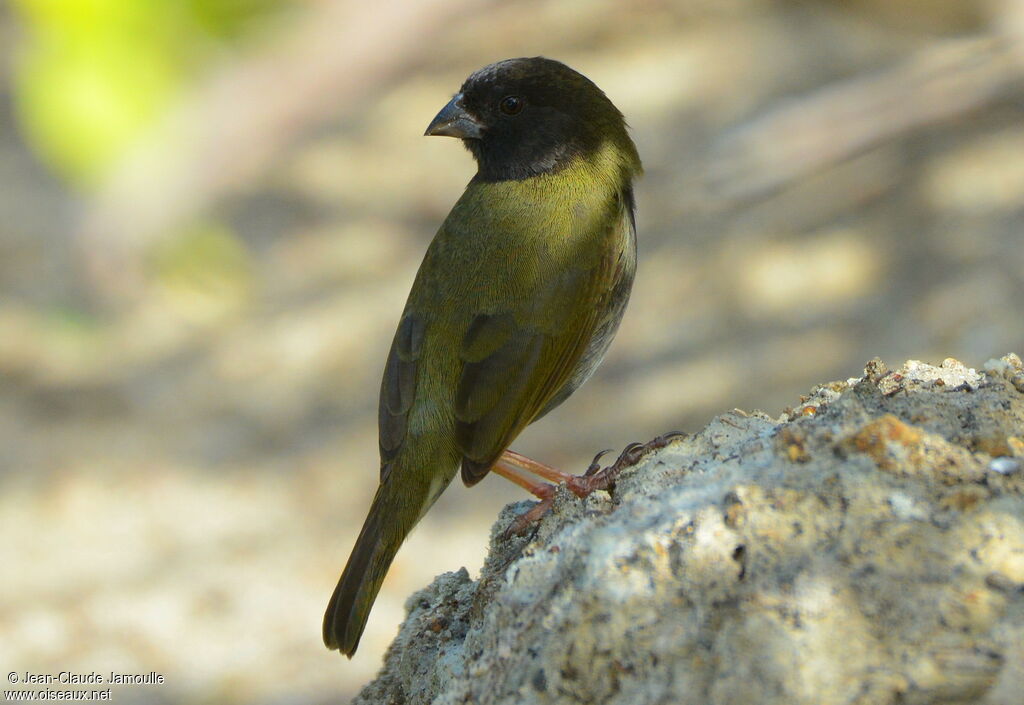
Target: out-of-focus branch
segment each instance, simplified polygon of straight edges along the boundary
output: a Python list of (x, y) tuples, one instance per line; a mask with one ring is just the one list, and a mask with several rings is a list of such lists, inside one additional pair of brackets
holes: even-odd
[(89, 273), (98, 290), (114, 298), (135, 291), (140, 277), (139, 258), (146, 244), (258, 175), (290, 141), (325, 114), (358, 112), (361, 100), (385, 81), (422, 58), (447, 22), (481, 4), (484, 0), (379, 0), (370, 3), (345, 0), (327, 0), (311, 4), (307, 14), (283, 37), (250, 58), (231, 64), (201, 87), (157, 132), (111, 172), (110, 178), (85, 209), (80, 236)]
[(1008, 0), (998, 30), (984, 36), (937, 41), (886, 72), (838, 83), (789, 101), (723, 135), (712, 150), (706, 174), (705, 195), (721, 204), (762, 195), (884, 142), (924, 126), (953, 119), (999, 99), (1024, 85), (1024, 25), (1013, 20), (1019, 14), (1020, 0)]

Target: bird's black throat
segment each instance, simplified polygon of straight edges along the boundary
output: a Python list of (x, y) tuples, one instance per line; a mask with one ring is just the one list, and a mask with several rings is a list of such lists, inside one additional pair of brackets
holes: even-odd
[(587, 139), (588, 135), (578, 135), (575, 139), (567, 140), (544, 129), (531, 134), (521, 135), (495, 135), (482, 139), (467, 139), (462, 141), (478, 163), (477, 181), (492, 182), (524, 179), (559, 171), (577, 158), (594, 153), (600, 146), (600, 139)]

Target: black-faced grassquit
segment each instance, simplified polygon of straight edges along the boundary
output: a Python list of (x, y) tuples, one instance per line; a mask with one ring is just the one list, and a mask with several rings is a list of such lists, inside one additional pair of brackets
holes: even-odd
[(402, 542), (459, 471), (467, 487), (481, 481), (524, 428), (560, 404), (594, 372), (615, 334), (630, 294), (636, 263), (633, 182), (642, 166), (621, 113), (593, 82), (560, 62), (539, 57), (503, 60), (474, 72), (428, 126), (426, 134), (460, 138), (475, 158), (478, 170), (432, 240), (413, 284), (384, 369), (379, 406), (380, 483), (368, 515), (323, 618), (324, 644), (351, 657), (356, 649), (385, 574)]

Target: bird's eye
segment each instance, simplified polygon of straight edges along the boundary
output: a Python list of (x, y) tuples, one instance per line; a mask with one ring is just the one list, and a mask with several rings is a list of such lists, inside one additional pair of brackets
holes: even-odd
[(508, 115), (516, 115), (524, 108), (524, 101), (518, 96), (511, 95), (503, 98), (499, 103), (499, 107), (502, 112)]

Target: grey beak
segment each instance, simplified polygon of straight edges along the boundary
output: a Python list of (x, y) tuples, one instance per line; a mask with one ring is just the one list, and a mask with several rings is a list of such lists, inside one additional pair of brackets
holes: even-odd
[(482, 135), (482, 124), (466, 111), (461, 102), (463, 97), (461, 93), (455, 96), (433, 119), (425, 132), (425, 136), (449, 136), (464, 139), (479, 139)]

